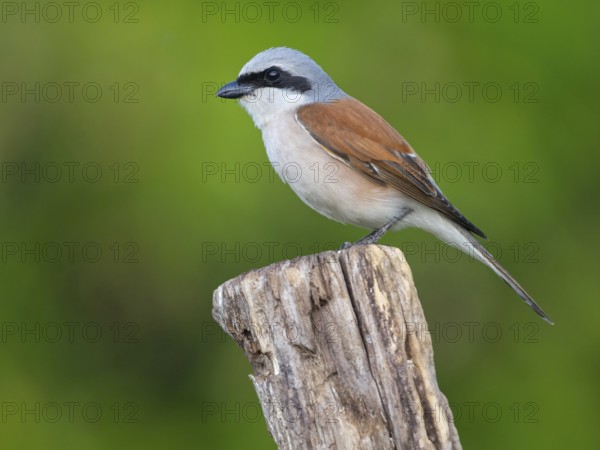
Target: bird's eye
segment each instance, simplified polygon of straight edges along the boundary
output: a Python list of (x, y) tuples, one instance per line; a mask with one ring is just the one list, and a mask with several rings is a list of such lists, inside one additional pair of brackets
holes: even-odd
[(277, 69), (276, 68), (272, 68), (268, 70), (267, 70), (264, 77), (266, 81), (270, 82), (274, 82), (278, 80), (281, 76), (281, 72)]

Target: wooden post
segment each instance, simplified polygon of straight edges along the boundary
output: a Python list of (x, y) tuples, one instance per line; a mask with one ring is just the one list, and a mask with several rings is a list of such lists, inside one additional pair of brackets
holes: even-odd
[(249, 272), (225, 283), (215, 291), (213, 299), (213, 316), (223, 329), (242, 347), (254, 370), (251, 378), (259, 398), (269, 430), (279, 449), (374, 449), (461, 449), (448, 402), (437, 385), (430, 338), (409, 267), (401, 251), (396, 248), (370, 245), (351, 247), (345, 250), (301, 257)]

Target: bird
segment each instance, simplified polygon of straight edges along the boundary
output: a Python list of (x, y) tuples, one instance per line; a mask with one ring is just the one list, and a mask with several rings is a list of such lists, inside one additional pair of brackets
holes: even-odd
[(387, 231), (413, 227), (425, 230), (451, 246), (459, 249), (486, 265), (515, 291), (524, 302), (547, 323), (553, 323), (539, 305), (474, 236), (487, 239), (484, 233), (470, 221), (447, 199), (431, 176), (431, 170), (399, 132), (371, 108), (344, 92), (322, 68), (306, 54), (288, 47), (273, 47), (256, 54), (242, 68), (235, 80), (223, 85), (215, 94), (220, 98), (237, 100), (261, 131), (267, 155), (275, 171), (308, 206), (330, 219), (370, 230), (369, 234), (352, 245), (375, 244)]

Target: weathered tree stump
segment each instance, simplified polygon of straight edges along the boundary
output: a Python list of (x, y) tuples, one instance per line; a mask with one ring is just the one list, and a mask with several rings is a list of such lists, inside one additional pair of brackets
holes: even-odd
[(345, 250), (301, 257), (247, 273), (225, 283), (215, 291), (213, 299), (213, 317), (242, 348), (255, 370), (251, 378), (257, 392), (269, 430), (279, 449), (461, 449), (447, 400), (437, 386), (430, 336), (423, 332), (426, 323), (409, 268), (401, 251), (396, 248), (371, 245), (351, 247)]

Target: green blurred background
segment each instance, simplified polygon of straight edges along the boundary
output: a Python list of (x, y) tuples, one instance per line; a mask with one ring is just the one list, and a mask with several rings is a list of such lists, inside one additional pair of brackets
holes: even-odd
[(217, 86), (236, 77), (243, 64), (259, 51), (278, 44), (298, 48), (319, 62), (345, 91), (365, 102), (397, 127), (431, 166), (444, 193), (489, 236), (500, 261), (522, 282), (557, 323), (553, 328), (542, 322), (488, 269), (440, 246), (434, 238), (414, 229), (386, 236), (382, 243), (405, 248), (433, 335), (438, 381), (454, 408), (461, 441), (466, 449), (592, 448), (600, 415), (597, 246), (599, 215), (597, 206), (599, 33), (599, 2), (511, 2), (475, 5), (471, 17), (465, 3), (359, 1), (254, 3), (218, 2), (82, 2), (70, 8), (62, 3), (1, 2), (0, 44), (2, 99), (0, 106), (1, 204), (0, 399), (0, 446), (5, 449), (97, 449), (196, 449), (273, 448), (248, 376), (252, 369), (230, 337), (217, 332), (211, 317), (211, 293), (221, 283), (245, 271), (302, 254), (311, 254), (361, 237), (366, 231), (332, 222), (309, 209), (269, 171), (260, 134), (241, 107), (214, 97)]

